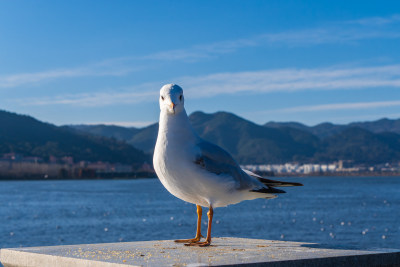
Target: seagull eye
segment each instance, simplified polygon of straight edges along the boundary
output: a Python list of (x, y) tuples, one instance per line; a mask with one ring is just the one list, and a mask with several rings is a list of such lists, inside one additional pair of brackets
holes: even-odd
[(161, 99), (164, 100), (164, 98), (165, 97), (161, 96)]
[(180, 100), (181, 102), (182, 100), (182, 96), (181, 94), (179, 98)]

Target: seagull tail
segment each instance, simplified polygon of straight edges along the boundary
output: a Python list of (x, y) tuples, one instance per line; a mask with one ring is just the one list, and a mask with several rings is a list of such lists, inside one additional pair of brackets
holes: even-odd
[[(275, 188), (266, 186), (262, 188), (250, 190), (251, 193), (255, 193), (257, 194), (253, 194), (253, 198), (259, 198), (272, 199), (277, 197), (278, 196), (274, 194), (277, 194), (286, 193), (285, 191)], [(262, 194), (259, 194), (260, 193)]]
[(243, 169), (242, 169), (246, 174), (254, 178), (255, 178), (265, 186), (265, 187), (250, 190), (250, 192), (259, 193), (263, 193), (266, 199), (278, 197), (278, 196), (273, 194), (277, 194), (286, 193), (286, 192), (280, 189), (274, 188), (277, 187), (298, 186), (303, 186), (303, 184), (294, 182), (287, 182), (268, 179), (261, 176), (250, 171)]
[(303, 184), (299, 183), (292, 182), (288, 182), (273, 180), (265, 178), (248, 170), (242, 169), (246, 174), (255, 178), (265, 185), (269, 187), (278, 187), (297, 186), (303, 186)]
[(288, 186), (302, 186), (302, 184), (298, 183), (288, 182), (284, 182), (278, 181), (262, 178), (258, 178), (259, 181), (263, 183), (266, 187), (265, 187), (258, 189), (254, 189), (250, 191), (252, 192), (259, 193), (263, 193), (268, 195), (269, 196), (265, 198), (273, 198), (277, 196), (272, 194), (279, 194), (286, 193), (285, 191), (274, 187), (275, 186), (281, 187)]

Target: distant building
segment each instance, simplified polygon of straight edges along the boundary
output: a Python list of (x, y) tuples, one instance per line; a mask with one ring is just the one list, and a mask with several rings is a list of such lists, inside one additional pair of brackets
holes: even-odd
[(24, 162), (31, 163), (39, 164), (37, 163), (42, 163), (43, 161), (43, 159), (39, 157), (25, 157), (20, 161)]
[(58, 158), (52, 155), (50, 155), (49, 158), (49, 163), (53, 164), (58, 163)]
[(154, 170), (152, 166), (153, 165), (151, 165), (146, 162), (144, 163), (143, 163), (140, 169), (140, 171), (147, 172), (154, 172)]
[(117, 173), (128, 173), (133, 172), (133, 169), (131, 165), (121, 164), (115, 164), (113, 167), (113, 171)]
[(6, 153), (5, 155), (4, 153), (2, 159), (7, 160), (16, 161), (20, 161), (23, 157), (22, 155), (15, 153)]
[(65, 156), (61, 158), (61, 160), (63, 163), (71, 165), (74, 164), (74, 160), (73, 157), (69, 156)]

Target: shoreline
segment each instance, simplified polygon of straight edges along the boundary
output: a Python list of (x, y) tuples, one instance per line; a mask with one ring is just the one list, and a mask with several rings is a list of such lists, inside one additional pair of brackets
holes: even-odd
[[(345, 178), (346, 177), (358, 177), (362, 178), (375, 177), (400, 177), (400, 173), (353, 173), (355, 174), (349, 173), (342, 173), (318, 174), (313, 173), (309, 174), (276, 174), (273, 176), (265, 176), (273, 179), (276, 178), (320, 178), (341, 177)], [(26, 177), (10, 178), (0, 177), (0, 182), (5, 181), (66, 181), (83, 181), (94, 180), (92, 181), (101, 180), (128, 180), (151, 179), (159, 179), (155, 176), (146, 176), (124, 177), (120, 177), (117, 176), (113, 177), (93, 177), (71, 178), (40, 178), (36, 177), (34, 178), (30, 177)]]
[(328, 177), (326, 178), (333, 177), (380, 177), (378, 176), (385, 177), (394, 177), (399, 176), (400, 178), (400, 173), (396, 172), (390, 173), (373, 173), (367, 172), (369, 173), (336, 173), (322, 174), (318, 173), (300, 174), (276, 174), (273, 176), (269, 176), (272, 177), (319, 177), (323, 178)]

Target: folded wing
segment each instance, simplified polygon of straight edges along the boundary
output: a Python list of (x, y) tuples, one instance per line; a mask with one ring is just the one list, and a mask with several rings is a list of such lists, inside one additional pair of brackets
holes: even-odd
[(286, 193), (284, 191), (273, 187), (286, 186), (298, 186), (302, 184), (297, 183), (283, 182), (271, 180), (262, 177), (247, 170), (243, 170), (231, 156), (227, 151), (218, 146), (203, 140), (196, 145), (200, 151), (194, 163), (200, 167), (208, 171), (217, 175), (229, 175), (235, 180), (237, 189), (247, 189), (252, 192), (267, 193), (271, 194), (276, 193)]

